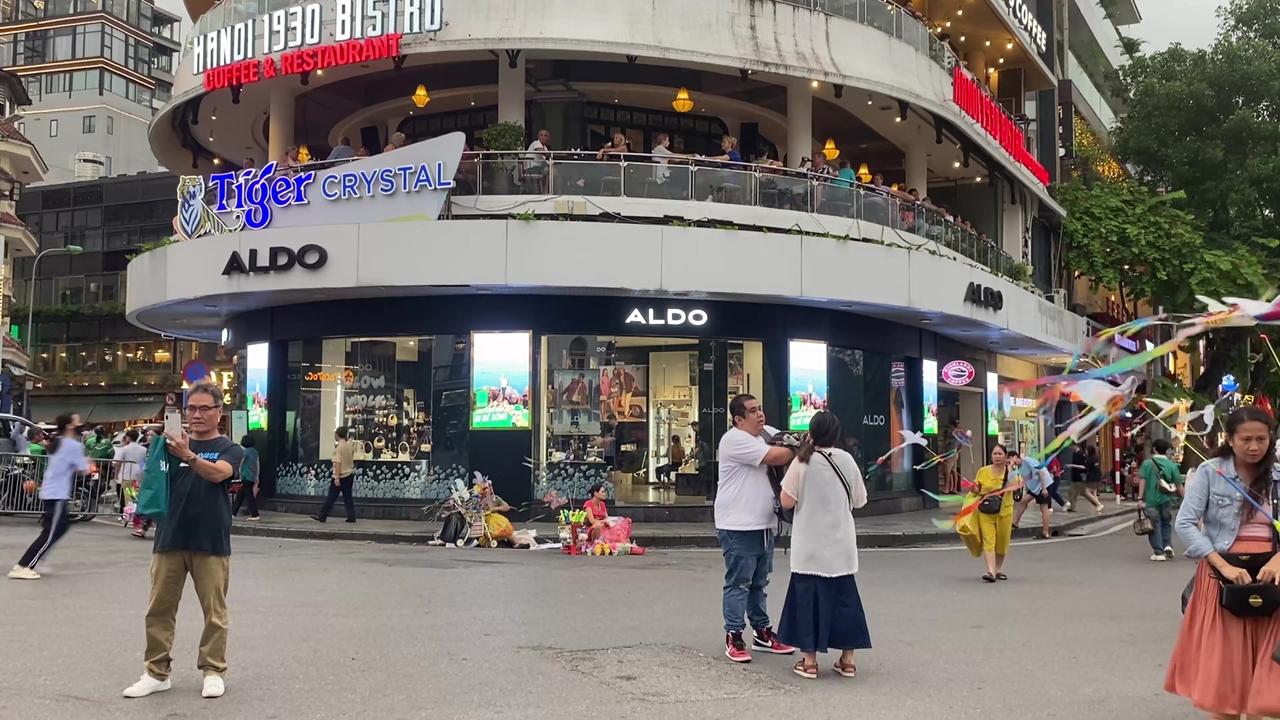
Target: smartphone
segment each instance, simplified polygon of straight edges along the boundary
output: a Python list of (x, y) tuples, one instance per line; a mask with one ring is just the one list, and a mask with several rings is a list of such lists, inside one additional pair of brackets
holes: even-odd
[(165, 435), (180, 438), (182, 433), (181, 418), (180, 412), (175, 408), (170, 408), (165, 410), (163, 431)]

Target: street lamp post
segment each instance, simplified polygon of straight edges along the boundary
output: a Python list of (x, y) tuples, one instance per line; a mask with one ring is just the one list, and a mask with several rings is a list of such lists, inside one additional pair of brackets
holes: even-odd
[[(25, 350), (28, 357), (28, 362), (32, 362), (31, 357), (33, 334), (34, 297), (38, 265), (41, 258), (50, 254), (64, 254), (77, 255), (83, 253), (84, 247), (77, 245), (69, 245), (59, 248), (49, 248), (37, 254), (33, 262), (29, 284), (28, 305), (28, 323), (26, 327), (27, 333)], [(3, 363), (3, 353), (0, 349), (0, 375), (2, 375)], [(29, 416), (29, 407), (24, 407)], [(24, 391), (24, 398), (30, 394)]]

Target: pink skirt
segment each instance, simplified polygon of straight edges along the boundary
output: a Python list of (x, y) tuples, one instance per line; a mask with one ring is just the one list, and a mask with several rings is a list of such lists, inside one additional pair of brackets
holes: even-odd
[[(1271, 658), (1280, 640), (1280, 613), (1266, 618), (1240, 618), (1223, 609), (1218, 603), (1219, 585), (1207, 561), (1201, 559), (1196, 571), (1192, 596), (1186, 610), (1166, 676), (1165, 688), (1168, 692), (1187, 697), (1196, 708), (1207, 712), (1238, 715), (1280, 716), (1280, 665)], [(1240, 540), (1230, 548), (1233, 553), (1266, 552), (1272, 550), (1270, 541)]]

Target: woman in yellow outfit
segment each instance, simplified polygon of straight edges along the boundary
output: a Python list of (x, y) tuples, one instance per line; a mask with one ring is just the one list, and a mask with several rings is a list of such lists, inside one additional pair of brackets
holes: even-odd
[[(1012, 491), (1001, 495), (999, 514), (986, 514), (976, 509), (957, 525), (957, 531), (974, 557), (983, 557), (988, 571), (981, 578), (990, 583), (1008, 579), (1002, 570), (1009, 549), (1015, 503)], [(1015, 476), (1007, 476), (1012, 469), (1007, 462), (1007, 449), (1002, 445), (996, 444), (991, 453), (991, 464), (979, 469), (974, 482), (978, 486), (976, 490), (970, 492), (965, 502), (966, 507), (979, 503), (982, 496), (999, 491), (1006, 486), (1006, 476), (1010, 485), (1020, 480)]]

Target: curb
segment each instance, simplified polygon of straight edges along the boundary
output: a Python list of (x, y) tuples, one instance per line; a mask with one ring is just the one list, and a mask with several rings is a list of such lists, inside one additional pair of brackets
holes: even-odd
[[(356, 529), (303, 528), (235, 522), (231, 529), (232, 535), (307, 540), (364, 542), (378, 544), (393, 544), (424, 545), (434, 537), (434, 532), (416, 532), (368, 531)], [(872, 549), (960, 545), (957, 537), (953, 532), (926, 531), (917, 533), (858, 533), (859, 548)], [(704, 533), (676, 535), (646, 533), (643, 528), (633, 533), (633, 542), (644, 547), (668, 549), (709, 549), (720, 547), (713, 530)], [(1127, 513), (1115, 512), (1097, 515), (1088, 512), (1052, 527), (1063, 537), (1070, 531), (1098, 521), (1116, 519)], [(1014, 530), (1012, 538), (1020, 540), (1034, 539), (1040, 529), (1038, 525)], [(788, 548), (790, 539), (789, 535), (777, 538), (776, 548)]]

